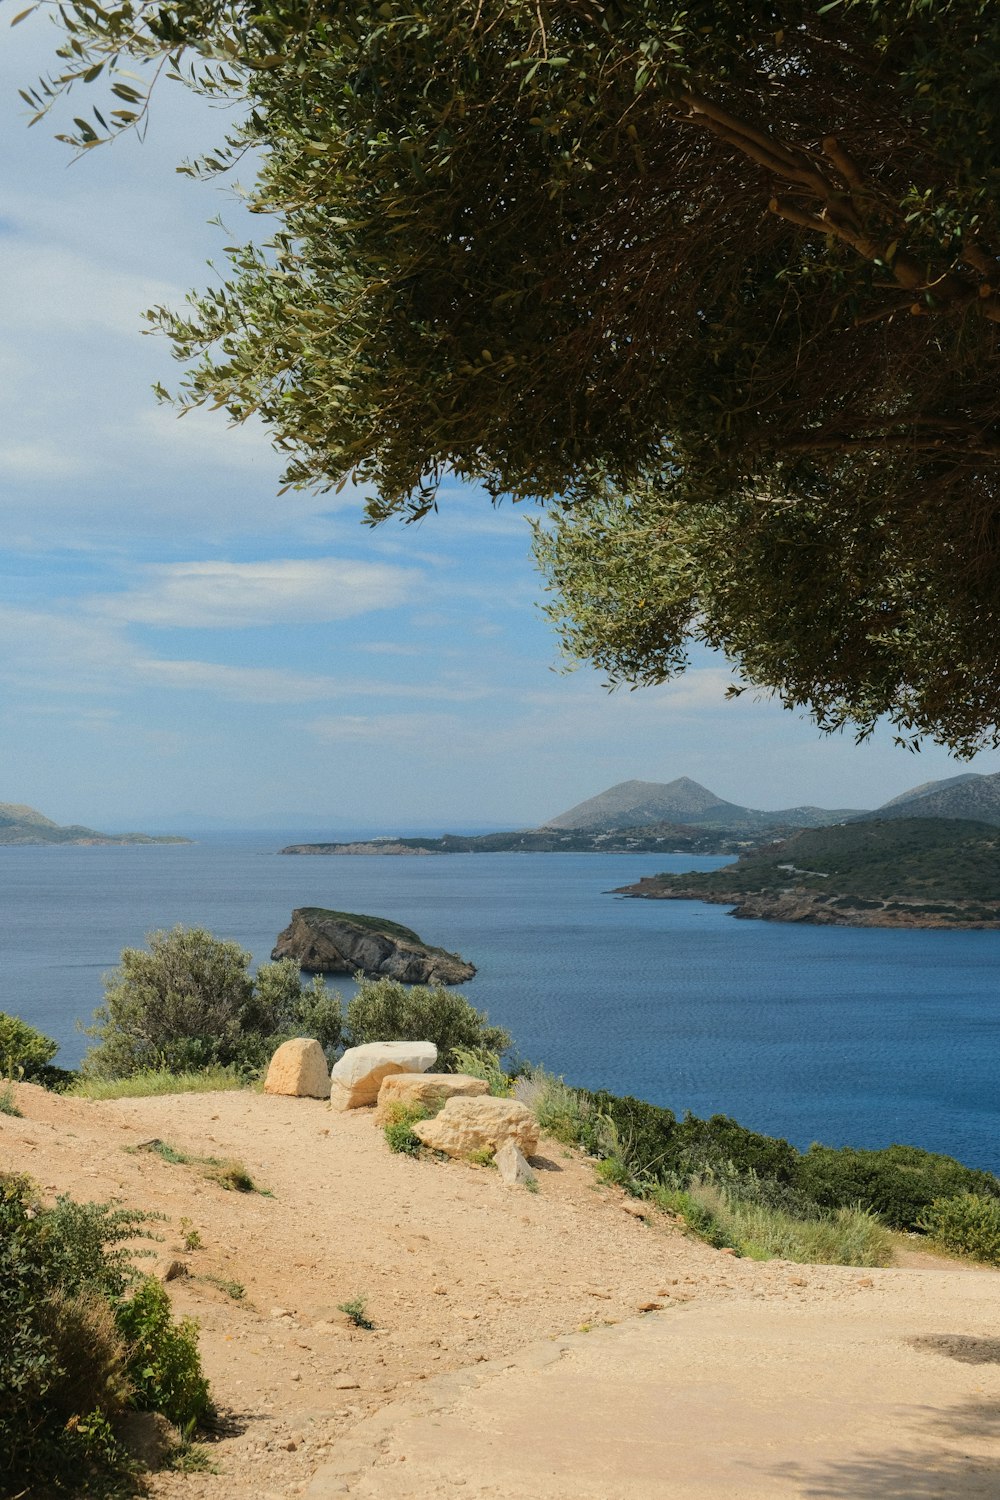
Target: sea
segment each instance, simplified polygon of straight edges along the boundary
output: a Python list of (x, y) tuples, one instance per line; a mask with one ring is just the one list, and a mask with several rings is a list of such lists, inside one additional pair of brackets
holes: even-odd
[[(729, 861), (717, 858), (640, 854), (481, 854), (438, 856), (283, 856), (276, 851), (303, 836), (293, 831), (202, 835), (191, 845), (0, 847), (0, 1009), (18, 1014), (60, 1043), (59, 1064), (76, 1067), (90, 1042), (81, 1030), (102, 998), (102, 975), (113, 968), (123, 946), (142, 946), (147, 932), (185, 923), (240, 942), (260, 963), (297, 906), (313, 905), (386, 916), (475, 964), (479, 973), (463, 989), (469, 999), (512, 1033), (518, 1054), (578, 1085), (631, 1095), (704, 1117), (718, 1112), (805, 1149), (812, 1141), (869, 1148), (901, 1142), (952, 1155), (970, 1165), (1000, 1172), (1000, 932), (828, 928), (738, 920), (718, 905), (622, 898), (613, 889), (660, 870), (712, 869)], [(353, 982), (333, 975), (328, 982), (348, 997)]]

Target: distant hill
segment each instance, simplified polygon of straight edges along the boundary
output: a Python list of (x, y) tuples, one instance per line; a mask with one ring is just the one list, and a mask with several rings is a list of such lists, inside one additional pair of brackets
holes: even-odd
[(57, 824), (33, 808), (20, 804), (0, 803), (0, 845), (30, 845), (63, 844), (91, 845), (98, 844), (168, 844), (190, 843), (188, 839), (177, 836), (152, 836), (140, 833), (106, 834), (81, 825), (62, 826)]
[(735, 905), (737, 916), (838, 925), (946, 927), (1000, 927), (1000, 833), (995, 826), (969, 820), (911, 817), (878, 822), (870, 821), (800, 831), (781, 842), (746, 853), (734, 864), (712, 872), (658, 875), (622, 889), (619, 893), (655, 899), (697, 899)]
[(541, 826), (546, 829), (583, 829), (599, 831), (630, 829), (661, 823), (755, 831), (777, 828), (826, 826), (865, 814), (856, 809), (824, 809), (810, 806), (771, 811), (756, 810), (723, 800), (708, 789), (687, 777), (663, 784), (633, 780), (620, 783), (548, 820)]
[(964, 773), (954, 777), (924, 783), (890, 800), (872, 813), (861, 816), (880, 820), (917, 817), (970, 819), (1000, 827), (1000, 772), (988, 775)]

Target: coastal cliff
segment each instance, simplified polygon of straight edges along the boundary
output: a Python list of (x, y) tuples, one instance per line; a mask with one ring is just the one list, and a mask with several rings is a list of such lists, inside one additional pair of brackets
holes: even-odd
[(294, 909), (290, 924), (277, 938), (271, 959), (293, 958), (307, 972), (355, 974), (360, 971), (368, 978), (386, 977), (410, 984), (458, 984), (473, 978), (477, 969), (459, 956), (426, 944), (416, 933), (386, 919), (319, 908)]

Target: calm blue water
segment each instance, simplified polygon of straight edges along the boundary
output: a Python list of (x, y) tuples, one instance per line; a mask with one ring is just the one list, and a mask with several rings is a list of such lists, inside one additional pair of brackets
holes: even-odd
[(726, 861), (643, 855), (476, 855), (439, 857), (293, 857), (273, 853), (293, 836), (270, 833), (176, 847), (1, 848), (0, 1009), (16, 1012), (63, 1044), (59, 1062), (75, 1066), (87, 1043), (75, 1028), (101, 999), (101, 978), (125, 945), (141, 945), (147, 931), (181, 921), (239, 941), (263, 960), (296, 905), (320, 905), (386, 915), (477, 964), (479, 975), (465, 988), (470, 1000), (511, 1031), (522, 1054), (582, 1085), (607, 1088), (703, 1115), (718, 1111), (804, 1148), (811, 1141), (872, 1146), (902, 1141), (953, 1154), (968, 1163), (1000, 1171), (1000, 933), (831, 929), (733, 920), (724, 909), (695, 903), (634, 901), (604, 893), (657, 868), (713, 868)]

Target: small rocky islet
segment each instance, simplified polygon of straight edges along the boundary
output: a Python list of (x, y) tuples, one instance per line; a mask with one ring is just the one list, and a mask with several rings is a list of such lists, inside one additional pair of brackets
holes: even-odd
[(458, 955), (427, 944), (414, 931), (379, 916), (343, 912), (317, 907), (295, 908), (289, 925), (280, 933), (270, 956), (276, 960), (291, 958), (306, 972), (319, 973), (363, 974), (369, 978), (390, 978), (407, 984), (456, 985), (475, 977), (476, 968)]

